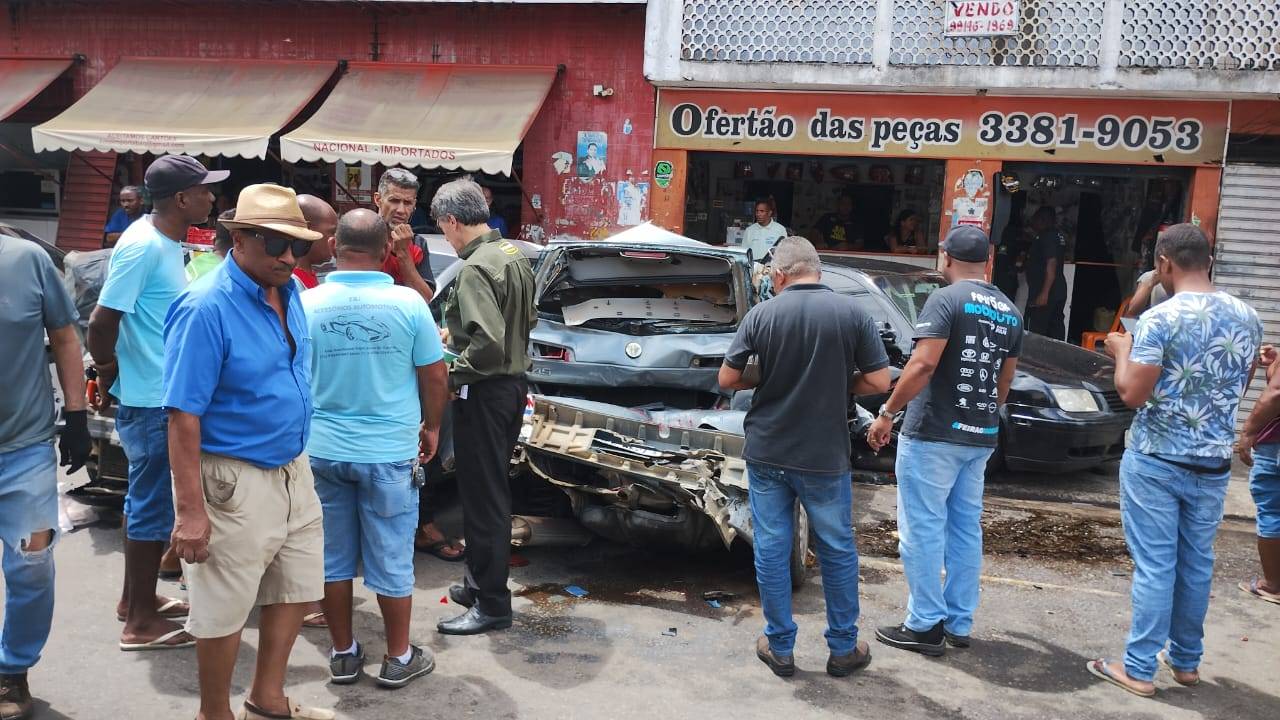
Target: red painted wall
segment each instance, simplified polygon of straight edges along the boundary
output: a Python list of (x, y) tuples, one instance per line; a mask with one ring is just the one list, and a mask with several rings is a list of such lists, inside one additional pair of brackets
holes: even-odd
[[(10, 2), (0, 2), (0, 55), (85, 55), (88, 61), (72, 69), (76, 97), (86, 92), (124, 56), (326, 59), (381, 60), (566, 66), (524, 142), (524, 188), (541, 200), (543, 217), (540, 223), (526, 203), (523, 219), (534, 237), (564, 235), (587, 237), (617, 225), (616, 182), (627, 180), (629, 171), (636, 182), (648, 182), (652, 164), (654, 89), (642, 77), (645, 7), (637, 5), (498, 5), (307, 2), (295, 0), (168, 2), (126, 0)], [(608, 134), (606, 171), (590, 181), (556, 173), (551, 156), (557, 152), (575, 153), (578, 131), (600, 131)], [(614, 89), (611, 98), (592, 97), (593, 84)], [(631, 134), (623, 134), (628, 120)]]

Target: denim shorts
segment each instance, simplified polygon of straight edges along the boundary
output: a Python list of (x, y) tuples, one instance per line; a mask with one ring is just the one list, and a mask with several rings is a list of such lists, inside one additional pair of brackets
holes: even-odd
[(325, 578), (326, 583), (352, 580), (362, 569), (365, 586), (378, 595), (395, 598), (411, 596), (414, 586), (414, 535), (417, 529), (419, 493), (412, 483), (413, 460), (384, 463), (352, 463), (313, 458), (311, 462), (317, 492), (322, 504), (324, 516)]
[(115, 415), (116, 429), (128, 461), (128, 488), (124, 506), (127, 538), (137, 541), (166, 542), (170, 540), (174, 522), (172, 482), (168, 452), (168, 412), (163, 408), (147, 408), (119, 405)]
[(0, 454), (0, 540), (10, 549), (19, 550), (34, 532), (54, 529), (55, 540), (58, 535), (58, 511), (56, 461), (53, 441), (48, 440)]
[(1250, 490), (1257, 508), (1257, 536), (1272, 539), (1280, 538), (1280, 443), (1269, 443), (1257, 447), (1254, 451), (1254, 464), (1250, 477)]

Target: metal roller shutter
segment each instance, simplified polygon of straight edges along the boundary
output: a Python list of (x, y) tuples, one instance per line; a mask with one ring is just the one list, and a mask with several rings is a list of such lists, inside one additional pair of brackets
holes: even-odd
[[(1228, 164), (1224, 172), (1218, 223), (1214, 281), (1216, 286), (1242, 299), (1257, 311), (1264, 325), (1264, 342), (1280, 345), (1280, 165)], [(1249, 389), (1241, 405), (1239, 421), (1243, 423), (1266, 382), (1260, 372)]]

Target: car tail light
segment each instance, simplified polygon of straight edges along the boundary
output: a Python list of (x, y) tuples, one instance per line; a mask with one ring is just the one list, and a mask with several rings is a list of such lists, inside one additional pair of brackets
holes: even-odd
[(551, 360), (568, 362), (572, 361), (572, 356), (571, 351), (566, 348), (534, 342), (533, 347), (537, 358), (547, 360)]
[(648, 260), (664, 261), (670, 258), (669, 254), (664, 252), (642, 251), (624, 251), (619, 254), (623, 257), (631, 259)]

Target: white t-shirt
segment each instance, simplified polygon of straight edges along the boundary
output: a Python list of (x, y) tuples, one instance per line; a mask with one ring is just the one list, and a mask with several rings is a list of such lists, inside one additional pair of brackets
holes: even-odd
[(742, 246), (753, 250), (753, 258), (758, 261), (764, 257), (780, 239), (787, 235), (787, 229), (775, 220), (771, 220), (768, 226), (762, 226), (758, 223), (753, 223), (744, 230)]

